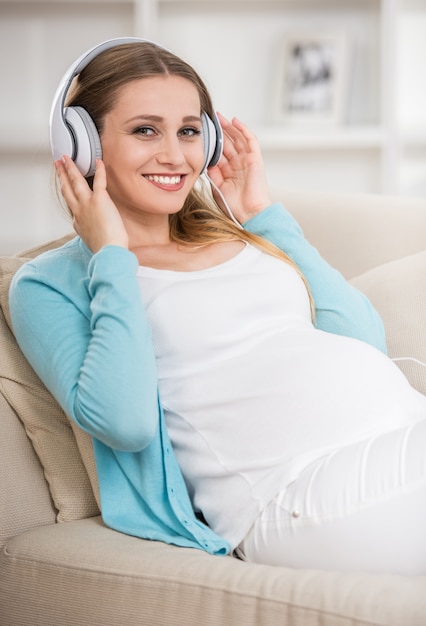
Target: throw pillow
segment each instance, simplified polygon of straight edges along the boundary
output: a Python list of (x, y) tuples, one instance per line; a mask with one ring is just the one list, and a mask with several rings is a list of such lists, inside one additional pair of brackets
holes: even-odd
[(412, 386), (426, 395), (426, 334), (425, 330), (426, 310), (426, 250), (379, 266), (349, 281), (367, 296), (382, 318), (386, 331), (389, 356), (394, 359), (409, 380)]

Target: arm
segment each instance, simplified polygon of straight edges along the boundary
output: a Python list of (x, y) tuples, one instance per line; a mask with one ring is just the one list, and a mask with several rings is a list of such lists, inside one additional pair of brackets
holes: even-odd
[(133, 451), (141, 449), (151, 441), (158, 424), (157, 380), (149, 327), (145, 315), (136, 278), (137, 259), (127, 250), (117, 246), (107, 246), (91, 257), (88, 265), (74, 256), (70, 258), (55, 254), (23, 266), (12, 282), (10, 293), (10, 307), (15, 335), (29, 362), (64, 410), (82, 429), (112, 448)]
[(279, 203), (270, 206), (246, 222), (244, 226), (247, 230), (269, 240), (292, 258), (304, 275), (310, 287), (316, 310), (315, 326), (322, 330), (359, 339), (371, 344), (386, 353), (386, 343), (383, 324), (378, 314), (364, 295), (349, 284), (339, 272), (331, 267), (321, 256), (317, 250), (307, 242), (297, 222)]

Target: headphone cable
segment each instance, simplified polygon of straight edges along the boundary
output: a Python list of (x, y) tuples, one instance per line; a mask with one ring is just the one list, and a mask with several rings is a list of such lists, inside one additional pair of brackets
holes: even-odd
[(238, 227), (242, 229), (243, 228), (242, 226), (235, 217), (232, 212), (232, 211), (222, 193), (215, 183), (212, 181), (207, 172), (205, 172), (205, 175), (210, 184), (220, 197), (223, 203), (230, 218)]

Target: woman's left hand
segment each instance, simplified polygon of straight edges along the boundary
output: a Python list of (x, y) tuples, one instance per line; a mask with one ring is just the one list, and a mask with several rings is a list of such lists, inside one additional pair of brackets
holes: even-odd
[[(239, 222), (243, 223), (270, 205), (271, 201), (267, 184), (263, 160), (259, 145), (255, 135), (241, 122), (234, 117), (231, 122), (219, 114), (218, 117), (223, 130), (224, 141), (222, 158), (216, 166), (209, 168), (208, 173), (214, 184), (220, 189), (233, 213)], [(221, 205), (220, 197), (215, 199)]]

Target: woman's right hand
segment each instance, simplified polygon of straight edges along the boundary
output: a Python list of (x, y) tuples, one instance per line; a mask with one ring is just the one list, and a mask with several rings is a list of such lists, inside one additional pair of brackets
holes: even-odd
[(55, 165), (59, 178), (62, 194), (73, 216), (73, 228), (94, 254), (106, 245), (115, 245), (128, 248), (129, 244), (129, 238), (119, 211), (108, 193), (105, 167), (101, 159), (96, 160), (96, 171), (93, 183), (93, 192), (70, 157), (64, 156), (61, 160), (55, 161)]

